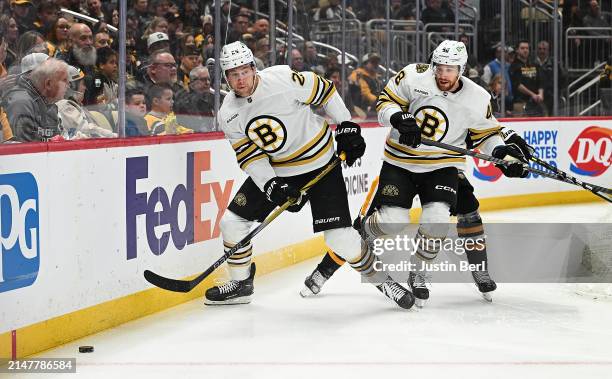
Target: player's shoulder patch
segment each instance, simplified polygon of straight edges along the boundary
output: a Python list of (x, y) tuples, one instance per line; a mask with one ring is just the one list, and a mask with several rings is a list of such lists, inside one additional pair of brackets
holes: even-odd
[(418, 73), (422, 73), (428, 70), (429, 68), (429, 64), (428, 64), (418, 63), (420, 64), (416, 64), (415, 69), (416, 72)]

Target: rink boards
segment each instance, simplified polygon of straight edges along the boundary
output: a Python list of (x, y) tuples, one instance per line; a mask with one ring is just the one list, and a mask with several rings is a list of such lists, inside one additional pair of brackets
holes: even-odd
[[(0, 149), (0, 237), (2, 249), (0, 264), (0, 357), (25, 356), (169, 307), (202, 295), (203, 289), (225, 275), (224, 269), (190, 294), (174, 294), (151, 288), (142, 275), (145, 268), (170, 277), (183, 278), (201, 272), (222, 254), (218, 224), (220, 217), (245, 177), (236, 164), (235, 153), (219, 133), (205, 136), (194, 136), (137, 138), (125, 141), (111, 140), (4, 146)], [(612, 119), (534, 119), (505, 122), (505, 126), (515, 130), (534, 146), (541, 158), (584, 181), (607, 186), (612, 185), (612, 174), (609, 168), (612, 151)], [(597, 200), (595, 196), (570, 185), (544, 178), (508, 179), (492, 166), (469, 158), (466, 174), (474, 186), (484, 209), (493, 209)], [(254, 241), (254, 253), (260, 275), (323, 253), (325, 247), (320, 237), (313, 238), (310, 218), (306, 209), (299, 214), (284, 214)], [(366, 124), (362, 132), (368, 144), (366, 155), (353, 167), (343, 170), (352, 212), (357, 212), (380, 167), (384, 142), (388, 129)]]

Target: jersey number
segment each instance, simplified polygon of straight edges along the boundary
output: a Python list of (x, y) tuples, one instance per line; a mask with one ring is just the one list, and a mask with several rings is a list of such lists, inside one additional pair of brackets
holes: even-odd
[(305, 77), (300, 73), (296, 71), (295, 70), (292, 74), (292, 80), (297, 83), (298, 83), (302, 86), (304, 85), (305, 81)]
[(395, 84), (398, 85), (399, 85), (401, 80), (405, 77), (405, 72), (402, 70), (396, 74), (395, 79)]

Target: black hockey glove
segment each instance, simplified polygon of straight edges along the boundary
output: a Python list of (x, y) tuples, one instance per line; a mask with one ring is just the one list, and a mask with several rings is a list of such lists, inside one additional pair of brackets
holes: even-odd
[(513, 145), (521, 152), (520, 157), (516, 156), (514, 157), (526, 163), (535, 155), (535, 149), (532, 147), (521, 137), (512, 129), (502, 132), (503, 139), (506, 145)]
[(346, 163), (348, 166), (352, 166), (356, 160), (364, 154), (366, 146), (365, 140), (360, 133), (360, 126), (357, 124), (350, 121), (344, 121), (337, 126), (335, 134), (335, 139), (337, 143), (337, 153), (339, 156), (342, 151), (346, 154)]
[(290, 212), (298, 212), (304, 206), (307, 201), (306, 197), (301, 195), (299, 190), (285, 182), (284, 178), (278, 177), (274, 177), (265, 184), (264, 189), (267, 199), (271, 202), (279, 206), (281, 206), (290, 199), (296, 200), (294, 204), (287, 208)]
[(495, 147), (492, 153), (492, 156), (499, 159), (503, 159), (508, 156), (510, 158), (507, 165), (496, 164), (496, 167), (500, 169), (505, 176), (510, 177), (517, 177), (524, 178), (528, 175), (528, 171), (524, 169), (523, 164), (517, 157), (522, 156), (521, 151), (516, 146), (510, 145), (501, 145), (496, 147)]
[(397, 129), (400, 133), (399, 142), (404, 145), (409, 146), (416, 148), (421, 144), (421, 131), (413, 115), (409, 113), (397, 112), (391, 116), (390, 121), (393, 127)]

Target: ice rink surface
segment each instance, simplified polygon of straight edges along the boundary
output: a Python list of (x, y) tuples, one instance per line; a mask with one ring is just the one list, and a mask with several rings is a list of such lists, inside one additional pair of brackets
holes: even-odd
[[(430, 301), (425, 308), (406, 311), (398, 308), (369, 284), (361, 284), (357, 273), (343, 266), (325, 286), (322, 295), (304, 299), (298, 295), (304, 278), (317, 265), (317, 258), (256, 279), (254, 300), (251, 304), (221, 307), (206, 307), (200, 299), (42, 353), (40, 357), (77, 357), (77, 377), (90, 378), (420, 378), (612, 378), (612, 300), (592, 298), (575, 294), (572, 284), (501, 284), (494, 294), (492, 304), (483, 301), (473, 284), (433, 284)], [(594, 204), (532, 208), (483, 213), (483, 221), (564, 222), (612, 222), (612, 206), (601, 203)], [(95, 345), (95, 353), (78, 354), (78, 345)], [(55, 377), (75, 378), (74, 373)]]

